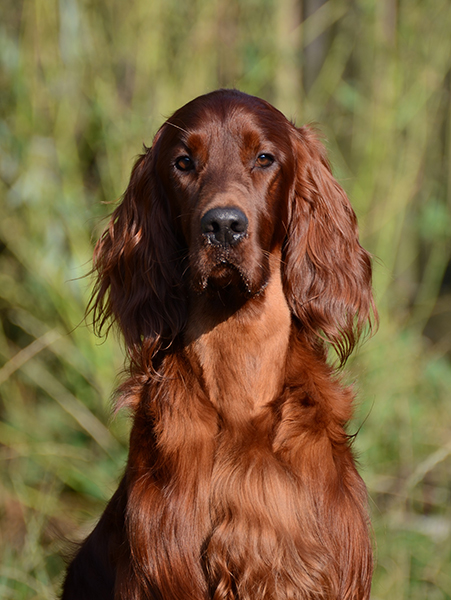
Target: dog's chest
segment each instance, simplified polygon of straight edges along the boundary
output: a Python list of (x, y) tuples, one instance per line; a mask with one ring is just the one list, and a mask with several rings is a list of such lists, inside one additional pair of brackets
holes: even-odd
[(282, 292), (279, 277), (274, 277), (267, 289), (265, 299), (254, 306), (250, 306), (224, 320), (197, 336), (191, 345), (193, 359), (197, 364), (206, 394), (223, 419), (227, 419), (232, 415), (241, 422), (254, 417), (281, 392), (285, 374), (285, 369), (291, 326), (291, 314)]

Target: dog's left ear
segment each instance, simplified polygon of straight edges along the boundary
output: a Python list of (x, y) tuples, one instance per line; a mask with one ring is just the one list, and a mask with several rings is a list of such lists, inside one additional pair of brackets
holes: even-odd
[(297, 164), (294, 184), (289, 209), (288, 231), (283, 254), (283, 279), (286, 296), (291, 309), (312, 339), (312, 343), (321, 343), (325, 340), (334, 347), (342, 365), (349, 357), (365, 327), (377, 319), (372, 293), (371, 281), (372, 275), (370, 255), (359, 244), (356, 216), (344, 191), (333, 177), (325, 150), (311, 127), (294, 128), (294, 145)]

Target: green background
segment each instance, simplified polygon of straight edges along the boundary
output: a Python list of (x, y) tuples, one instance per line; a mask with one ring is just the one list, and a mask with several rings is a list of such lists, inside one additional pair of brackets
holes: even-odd
[(359, 431), (356, 442), (361, 472), (369, 487), (377, 560), (372, 599), (451, 599), (451, 438), (450, 431), (451, 271), (448, 267), (451, 247), (451, 5), (449, 0), (363, 0), (322, 2), (317, 0), (128, 0), (3, 0), (0, 10), (0, 354), (0, 597), (6, 599), (46, 599), (56, 596), (62, 579), (64, 536), (82, 537), (91, 527), (114, 488), (125, 461), (129, 420), (126, 414), (110, 419), (110, 399), (124, 364), (119, 339), (98, 340), (82, 319), (92, 283), (88, 276), (94, 242), (126, 186), (134, 158), (172, 111), (197, 95), (219, 87), (234, 87), (269, 100), (299, 124), (317, 121), (325, 135), (336, 177), (347, 191), (358, 215), (363, 243), (375, 256), (375, 287), (381, 322), (378, 334), (363, 345), (348, 367), (348, 379), (357, 380), (359, 402), (350, 433)]

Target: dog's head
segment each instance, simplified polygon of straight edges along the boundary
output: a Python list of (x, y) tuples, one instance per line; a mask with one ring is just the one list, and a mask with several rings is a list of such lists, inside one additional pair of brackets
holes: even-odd
[(246, 302), (264, 293), (270, 275), (269, 256), (279, 255), (285, 296), (297, 323), (314, 339), (329, 340), (344, 362), (352, 350), (372, 311), (370, 255), (359, 245), (355, 215), (343, 190), (332, 176), (325, 152), (312, 129), (305, 127), (298, 129), (266, 101), (232, 90), (220, 90), (195, 99), (177, 111), (157, 132), (152, 147), (139, 157), (121, 203), (113, 214), (109, 227), (96, 247), (95, 258), (98, 280), (93, 298), (94, 320), (101, 327), (110, 316), (118, 321), (133, 356), (139, 354), (144, 343), (154, 353), (165, 342), (175, 339), (185, 326), (187, 315), (187, 295), (191, 292), (214, 295), (229, 287)]

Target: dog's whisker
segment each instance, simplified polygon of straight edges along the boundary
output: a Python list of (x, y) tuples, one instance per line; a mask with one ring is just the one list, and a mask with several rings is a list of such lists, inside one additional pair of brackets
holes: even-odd
[(179, 126), (174, 123), (173, 123), (168, 120), (167, 122), (166, 120), (166, 124), (173, 127), (178, 129), (188, 135), (188, 133), (187, 129), (185, 129)]

